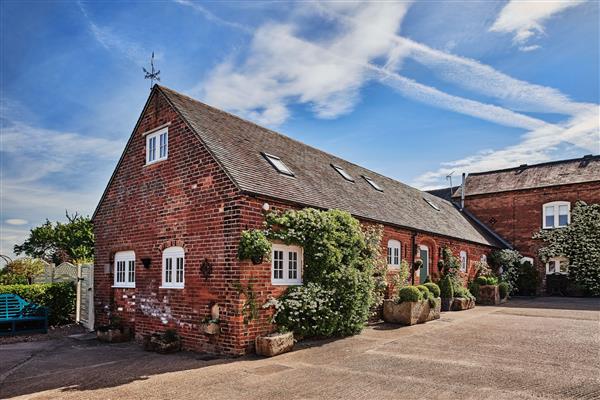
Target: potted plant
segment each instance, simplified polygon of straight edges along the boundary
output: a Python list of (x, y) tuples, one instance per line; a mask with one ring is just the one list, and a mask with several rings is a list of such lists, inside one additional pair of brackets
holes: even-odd
[(181, 339), (177, 334), (175, 330), (169, 329), (162, 333), (154, 333), (151, 335), (146, 335), (144, 338), (144, 349), (147, 351), (153, 351), (162, 354), (166, 354), (176, 352), (181, 349)]
[(510, 288), (509, 284), (506, 282), (500, 282), (498, 286), (499, 291), (500, 303), (505, 303), (508, 299)]
[(98, 340), (105, 342), (114, 343), (122, 342), (130, 340), (131, 334), (129, 326), (124, 326), (120, 317), (115, 316), (110, 318), (110, 321), (108, 325), (99, 326), (96, 331), (96, 335)]
[(268, 260), (272, 247), (271, 243), (267, 238), (264, 232), (260, 230), (248, 230), (242, 232), (238, 249), (238, 258), (241, 260), (251, 260), (254, 265), (260, 264), (264, 261)]
[(452, 303), (451, 311), (461, 311), (469, 309), (474, 308), (475, 304), (475, 297), (471, 294), (467, 288), (461, 286), (456, 288), (455, 289), (454, 294), (455, 296)]
[(486, 276), (479, 276), (475, 281), (475, 285), (478, 293), (473, 293), (475, 296), (478, 304), (487, 305), (496, 305), (500, 303), (500, 299), (498, 283), (498, 279), (491, 275)]
[(398, 323), (406, 325), (413, 325), (419, 322), (419, 320), (424, 304), (422, 291), (414, 286), (404, 286), (398, 291), (398, 295), (396, 299), (384, 301), (383, 313), (384, 321), (392, 323)]
[(428, 301), (429, 311), (426, 317), (426, 321), (431, 321), (440, 318), (441, 314), (441, 300), (440, 296), (441, 292), (440, 287), (436, 284), (432, 282), (428, 282), (423, 285), (429, 290), (430, 295)]
[(255, 340), (255, 349), (257, 354), (260, 355), (269, 357), (281, 354), (292, 350), (294, 346), (294, 337), (292, 332), (277, 332), (262, 336), (257, 336)]
[(218, 335), (220, 332), (220, 321), (218, 318), (214, 319), (211, 317), (207, 317), (202, 321), (201, 325), (201, 329), (205, 334), (210, 335)]

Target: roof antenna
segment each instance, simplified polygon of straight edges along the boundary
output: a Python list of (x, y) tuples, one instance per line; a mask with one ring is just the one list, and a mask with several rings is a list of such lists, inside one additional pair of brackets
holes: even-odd
[(152, 89), (154, 85), (154, 81), (160, 82), (160, 76), (159, 78), (160, 70), (155, 71), (154, 64), (154, 52), (152, 52), (151, 62), (151, 72), (150, 72), (143, 67), (143, 72), (144, 70), (145, 75), (144, 79), (150, 79), (151, 81), (150, 89), (152, 90)]
[(456, 171), (452, 171), (446, 176), (446, 180), (450, 182), (450, 189), (449, 187), (450, 193), (450, 197), (452, 197), (453, 184), (452, 183), (452, 174)]

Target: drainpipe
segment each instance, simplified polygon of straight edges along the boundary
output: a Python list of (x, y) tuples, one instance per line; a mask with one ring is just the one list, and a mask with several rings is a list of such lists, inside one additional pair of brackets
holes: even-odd
[(466, 175), (463, 171), (462, 175), (461, 194), (461, 199), (460, 208), (461, 212), (464, 208), (465, 192), (465, 185)]
[(417, 233), (413, 231), (412, 236), (412, 260), (410, 268), (412, 279), (411, 277), (412, 285), (416, 284), (415, 283), (415, 275), (414, 264), (416, 256), (416, 237)]

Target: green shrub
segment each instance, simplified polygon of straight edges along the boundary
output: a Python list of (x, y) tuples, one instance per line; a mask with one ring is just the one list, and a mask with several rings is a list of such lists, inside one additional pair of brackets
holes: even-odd
[(516, 285), (517, 291), (519, 295), (524, 295), (531, 296), (535, 295), (537, 290), (538, 280), (537, 272), (531, 262), (526, 261), (519, 265), (518, 270), (518, 276), (516, 281)]
[(461, 286), (457, 291), (456, 289), (454, 296), (458, 298), (462, 298), (466, 299), (475, 300), (475, 297), (468, 289)]
[(451, 276), (445, 276), (440, 282), (440, 296), (443, 298), (453, 298), (454, 296), (454, 290), (453, 283), (450, 277)]
[(9, 293), (18, 295), (27, 301), (38, 305), (47, 307), (49, 310), (49, 324), (56, 325), (70, 322), (72, 320), (71, 315), (75, 313), (76, 293), (75, 283), (71, 282), (61, 282), (59, 283), (33, 284), (29, 285), (8, 285), (0, 286), (0, 294)]
[(497, 285), (498, 283), (498, 278), (497, 278), (493, 276), (479, 276), (476, 280), (475, 282), (480, 285)]
[(435, 299), (440, 297), (440, 287), (436, 284), (432, 282), (428, 282), (423, 285), (428, 288), (429, 291)]
[(481, 283), (479, 283), (479, 279), (475, 281), (474, 281), (469, 284), (469, 288), (468, 288), (471, 294), (476, 298), (480, 297), (479, 296), (480, 287)]
[(268, 261), (269, 259), (272, 247), (271, 243), (267, 238), (264, 232), (260, 230), (251, 230), (247, 231), (243, 231), (241, 234), (240, 242), (238, 246), (238, 258), (241, 260), (252, 260), (252, 262), (257, 264), (265, 260)]
[(428, 299), (431, 297), (432, 299), (432, 296), (430, 292), (426, 286), (424, 285), (417, 285), (416, 288), (422, 293), (423, 297), (423, 299)]
[(504, 282), (500, 282), (498, 286), (499, 286), (499, 294), (501, 299), (503, 299), (507, 297), (509, 292), (510, 287), (509, 287), (508, 283)]
[[(279, 300), (283, 303), (276, 315), (276, 322), (285, 328), (306, 336), (315, 335), (321, 336), (348, 335), (359, 333), (363, 328), (370, 315), (372, 306), (376, 301), (376, 289), (374, 275), (377, 265), (381, 260), (380, 253), (381, 229), (364, 229), (358, 220), (352, 217), (348, 212), (337, 210), (322, 211), (308, 208), (301, 210), (293, 210), (282, 213), (271, 213), (266, 216), (267, 237), (272, 240), (280, 240), (287, 244), (296, 244), (303, 247), (304, 261), (303, 282), (317, 284), (321, 298), (335, 310), (335, 316), (327, 319), (315, 314), (305, 301), (305, 307), (296, 308), (292, 298), (302, 289), (292, 288)], [(295, 317), (282, 322), (279, 313)], [(309, 329), (304, 321), (310, 320), (312, 324)], [(293, 309), (298, 314), (291, 314)]]
[(414, 302), (423, 300), (424, 297), (423, 292), (418, 286), (406, 286), (401, 288), (398, 292), (398, 296), (397, 303), (408, 302)]

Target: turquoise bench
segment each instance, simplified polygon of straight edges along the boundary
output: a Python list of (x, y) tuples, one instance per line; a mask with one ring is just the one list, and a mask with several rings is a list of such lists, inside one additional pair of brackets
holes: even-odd
[(44, 307), (29, 303), (19, 296), (14, 294), (0, 294), (0, 336), (13, 335), (20, 333), (41, 332), (46, 333), (48, 326), (48, 309)]

